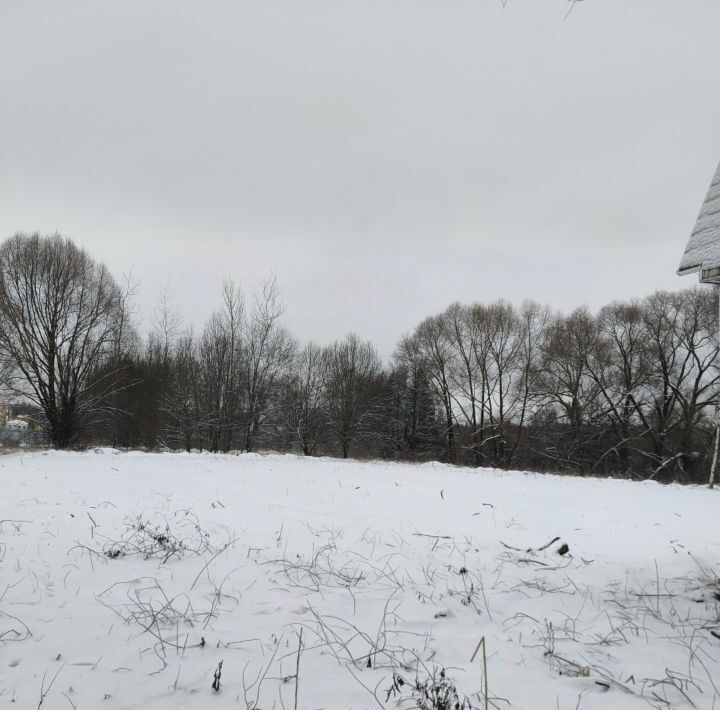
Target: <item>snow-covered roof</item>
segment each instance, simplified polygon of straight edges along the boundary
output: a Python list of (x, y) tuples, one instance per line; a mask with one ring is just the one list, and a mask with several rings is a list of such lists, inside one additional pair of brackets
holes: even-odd
[(695, 227), (690, 237), (677, 272), (682, 275), (708, 269), (720, 267), (720, 164), (712, 181), (705, 200), (700, 211)]

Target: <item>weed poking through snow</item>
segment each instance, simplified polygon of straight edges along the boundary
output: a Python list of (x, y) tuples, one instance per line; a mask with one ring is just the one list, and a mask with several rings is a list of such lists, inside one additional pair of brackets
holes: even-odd
[(444, 668), (433, 667), (426, 678), (417, 677), (411, 684), (397, 673), (393, 673), (391, 686), (386, 690), (386, 703), (392, 696), (400, 703), (412, 702), (414, 707), (420, 710), (479, 710), (479, 706), (473, 705), (469, 697), (461, 694), (452, 680), (448, 678)]

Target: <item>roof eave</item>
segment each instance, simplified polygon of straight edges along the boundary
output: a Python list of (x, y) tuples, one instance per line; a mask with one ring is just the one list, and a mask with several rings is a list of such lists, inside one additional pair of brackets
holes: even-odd
[(702, 265), (696, 265), (688, 267), (682, 267), (677, 269), (677, 273), (679, 276), (683, 276), (695, 273), (701, 272), (702, 268)]

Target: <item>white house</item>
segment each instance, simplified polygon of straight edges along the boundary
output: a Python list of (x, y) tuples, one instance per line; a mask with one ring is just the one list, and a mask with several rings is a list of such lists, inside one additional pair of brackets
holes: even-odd
[(29, 428), (29, 424), (26, 420), (20, 419), (10, 419), (6, 422), (5, 426), (8, 430), (17, 431), (25, 431)]

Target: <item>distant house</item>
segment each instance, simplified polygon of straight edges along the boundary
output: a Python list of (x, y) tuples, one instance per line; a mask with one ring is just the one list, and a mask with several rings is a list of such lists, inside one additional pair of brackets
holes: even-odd
[(7, 447), (17, 447), (40, 446), (46, 443), (45, 429), (38, 412), (27, 405), (1, 404), (0, 409), (0, 446)]
[(24, 414), (16, 413), (14, 417), (6, 423), (6, 426), (10, 425), (11, 421), (19, 429), (37, 432), (44, 432), (45, 429), (38, 416), (34, 414)]
[(14, 431), (25, 431), (29, 429), (29, 424), (26, 420), (17, 418), (19, 419), (10, 419), (6, 421), (5, 426), (6, 429)]

